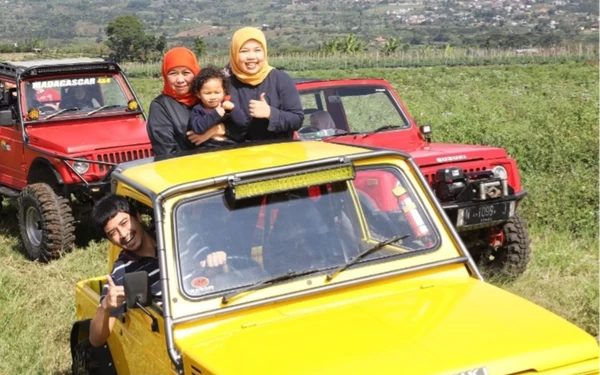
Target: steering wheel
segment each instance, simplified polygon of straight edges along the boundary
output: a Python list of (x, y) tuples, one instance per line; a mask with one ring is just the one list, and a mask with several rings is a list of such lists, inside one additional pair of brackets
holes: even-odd
[(260, 264), (253, 258), (249, 255), (227, 255), (227, 265), (235, 271), (241, 270), (254, 267), (260, 267)]
[[(258, 262), (257, 262), (249, 255), (227, 255), (227, 265), (230, 270), (226, 273), (221, 271), (222, 267), (202, 267), (198, 266), (194, 271), (188, 282), (188, 287), (190, 290), (201, 289), (210, 285), (222, 285), (224, 283), (248, 280), (251, 274), (244, 273), (244, 270), (252, 269), (257, 270), (259, 277), (266, 277), (266, 274)], [(213, 275), (210, 273), (216, 273)]]

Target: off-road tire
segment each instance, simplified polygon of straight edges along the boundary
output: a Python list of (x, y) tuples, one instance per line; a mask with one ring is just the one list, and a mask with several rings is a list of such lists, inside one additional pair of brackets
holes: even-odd
[(71, 250), (75, 239), (74, 230), (74, 220), (71, 209), (66, 199), (57, 195), (50, 186), (44, 183), (38, 183), (29, 185), (21, 191), (19, 198), (19, 205), (18, 216), (19, 228), (24, 249), (29, 258), (45, 262), (58, 258), (65, 252)]
[(100, 370), (98, 362), (94, 355), (93, 348), (88, 339), (76, 345), (73, 349), (72, 356), (72, 375), (100, 375), (102, 374)]
[(520, 276), (526, 271), (530, 258), (531, 249), (530, 246), (530, 240), (527, 228), (526, 222), (518, 213), (511, 218), (501, 227), (504, 235), (504, 244), (495, 250), (481, 252), (480, 262), (483, 267), (486, 274), (492, 277), (499, 277), (512, 280)]

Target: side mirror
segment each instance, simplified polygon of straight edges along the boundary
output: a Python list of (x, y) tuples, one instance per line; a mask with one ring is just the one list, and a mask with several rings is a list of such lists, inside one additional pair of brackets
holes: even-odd
[(14, 118), (13, 120), (12, 110), (8, 109), (4, 110), (0, 110), (0, 126), (6, 127), (10, 127), (14, 126), (16, 122)]
[(126, 304), (128, 309), (136, 307), (142, 310), (147, 316), (151, 318), (151, 328), (152, 332), (159, 332), (158, 319), (144, 307), (152, 305), (152, 299), (148, 277), (148, 274), (145, 270), (136, 272), (125, 274), (124, 279), (124, 289), (126, 300)]
[(426, 142), (431, 142), (431, 136), (432, 130), (431, 125), (427, 124), (419, 126), (420, 133), (422, 134)]
[(126, 300), (126, 304), (128, 309), (141, 306), (144, 307), (151, 305), (152, 302), (150, 290), (150, 286), (148, 282), (148, 275), (146, 271), (138, 271), (140, 272), (127, 273), (124, 277), (124, 289)]

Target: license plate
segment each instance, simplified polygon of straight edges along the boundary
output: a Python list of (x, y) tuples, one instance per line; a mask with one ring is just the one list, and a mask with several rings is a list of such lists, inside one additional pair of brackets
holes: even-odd
[(464, 208), (463, 219), (463, 224), (464, 226), (484, 223), (505, 220), (509, 220), (510, 202), (500, 202), (502, 203), (489, 204), (466, 208)]

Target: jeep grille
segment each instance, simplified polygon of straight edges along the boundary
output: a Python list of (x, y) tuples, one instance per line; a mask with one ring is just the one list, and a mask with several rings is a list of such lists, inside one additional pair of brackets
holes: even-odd
[[(424, 173), (424, 176), (427, 182), (431, 185), (433, 185), (436, 181), (436, 175), (434, 170), (433, 173)], [(473, 172), (485, 171), (488, 169), (485, 167), (476, 167), (478, 168), (474, 168), (462, 169), (465, 174)]]
[[(148, 149), (144, 149), (124, 151), (111, 153), (99, 154), (95, 156), (97, 161), (113, 163), (117, 164), (122, 162), (140, 159), (150, 157), (155, 155), (149, 147)], [(98, 164), (99, 171), (105, 171), (110, 169), (109, 165)]]

